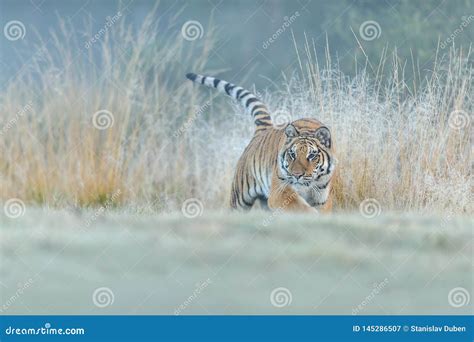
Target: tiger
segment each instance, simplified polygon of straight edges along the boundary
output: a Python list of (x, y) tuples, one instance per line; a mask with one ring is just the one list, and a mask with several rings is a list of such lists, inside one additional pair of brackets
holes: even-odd
[(213, 77), (190, 73), (185, 76), (192, 81), (212, 88), (231, 97), (243, 106), (245, 110), (253, 119), (255, 126), (254, 134), (238, 161), (231, 188), (230, 207), (237, 210), (246, 211), (252, 208), (257, 199), (263, 208), (291, 212), (326, 213), (332, 211), (333, 201), (331, 186), (337, 162), (333, 152), (333, 142), (329, 128), (316, 119), (310, 118), (298, 119), (283, 125), (274, 125), (269, 111), (266, 105), (251, 92), (239, 86)]

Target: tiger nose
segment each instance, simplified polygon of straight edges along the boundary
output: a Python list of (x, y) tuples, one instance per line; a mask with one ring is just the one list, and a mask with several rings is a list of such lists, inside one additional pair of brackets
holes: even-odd
[(299, 178), (303, 177), (304, 173), (305, 172), (294, 172), (293, 174), (295, 178), (299, 179)]

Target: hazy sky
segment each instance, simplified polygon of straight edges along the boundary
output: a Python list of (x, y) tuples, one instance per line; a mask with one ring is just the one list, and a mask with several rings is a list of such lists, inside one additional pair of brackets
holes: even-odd
[[(200, 44), (206, 35), (212, 34), (217, 43), (211, 52), (208, 66), (223, 71), (221, 76), (231, 78), (235, 75), (257, 73), (251, 77), (254, 83), (266, 82), (263, 77), (277, 78), (282, 71), (290, 73), (298, 66), (292, 38), (292, 32), (300, 44), (304, 41), (304, 34), (314, 41), (316, 49), (322, 58), (328, 35), (332, 56), (340, 58), (344, 71), (353, 68), (355, 54), (359, 55), (360, 63), (364, 60), (359, 43), (376, 64), (384, 46), (396, 47), (408, 56), (412, 53), (421, 59), (421, 64), (433, 56), (438, 40), (447, 40), (473, 10), (469, 1), (459, 0), (448, 2), (440, 0), (424, 1), (386, 0), (374, 1), (370, 0), (360, 1), (345, 0), (333, 1), (307, 0), (285, 1), (217, 0), (171, 1), (160, 1), (157, 13), (161, 29), (168, 38), (182, 39), (182, 29), (188, 23), (197, 23), (198, 37), (190, 40), (190, 44)], [(93, 25), (92, 31), (96, 32), (120, 7), (125, 8), (122, 20), (138, 27), (156, 3), (146, 0), (107, 1), (49, 0), (0, 0), (0, 21), (3, 27), (11, 21), (19, 21), (26, 27), (23, 39), (12, 41), (1, 37), (0, 78), (2, 83), (20, 67), (22, 58), (27, 58), (37, 51), (37, 33), (47, 42), (51, 37), (50, 32), (58, 29), (58, 18), (71, 21), (79, 37), (85, 41), (89, 39), (84, 33), (84, 22), (90, 19)], [(467, 24), (457, 36), (456, 40), (472, 41), (474, 25), (468, 19)]]

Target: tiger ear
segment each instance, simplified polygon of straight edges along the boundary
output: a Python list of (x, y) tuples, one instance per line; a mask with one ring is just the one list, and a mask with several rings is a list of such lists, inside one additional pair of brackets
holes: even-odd
[(290, 138), (294, 137), (298, 135), (298, 131), (296, 129), (292, 124), (288, 124), (288, 125), (285, 129), (285, 133), (288, 138)]
[(316, 130), (315, 135), (316, 139), (317, 139), (327, 148), (331, 148), (331, 136), (330, 132), (328, 128), (324, 126), (322, 126)]

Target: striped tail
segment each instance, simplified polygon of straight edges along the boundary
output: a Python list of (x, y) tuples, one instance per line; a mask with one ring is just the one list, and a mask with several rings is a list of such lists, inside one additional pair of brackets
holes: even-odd
[(272, 127), (272, 121), (268, 109), (255, 95), (241, 87), (235, 85), (231, 83), (212, 77), (199, 75), (192, 73), (188, 73), (185, 77), (195, 82), (211, 87), (216, 88), (219, 92), (227, 94), (237, 101), (245, 108), (246, 112), (254, 118), (254, 122), (256, 126), (256, 132)]

